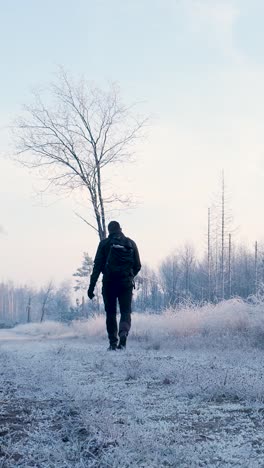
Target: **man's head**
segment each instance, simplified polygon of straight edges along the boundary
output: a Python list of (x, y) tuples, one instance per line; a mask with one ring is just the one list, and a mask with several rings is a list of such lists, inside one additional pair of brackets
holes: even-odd
[(119, 223), (116, 221), (112, 221), (108, 224), (108, 228), (109, 234), (118, 233), (122, 231), (122, 230)]

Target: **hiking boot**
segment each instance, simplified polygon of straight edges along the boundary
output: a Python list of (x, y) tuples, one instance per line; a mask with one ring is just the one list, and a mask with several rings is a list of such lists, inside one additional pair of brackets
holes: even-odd
[(117, 349), (122, 350), (122, 349), (126, 349), (126, 336), (120, 336), (119, 343), (117, 347)]
[(107, 350), (110, 351), (116, 351), (117, 347), (117, 345), (115, 344), (110, 344)]

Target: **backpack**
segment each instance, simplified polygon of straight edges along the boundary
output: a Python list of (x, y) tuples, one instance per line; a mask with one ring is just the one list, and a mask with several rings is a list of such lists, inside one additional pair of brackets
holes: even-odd
[(133, 276), (134, 254), (134, 250), (131, 242), (128, 238), (124, 237), (119, 237), (111, 239), (110, 247), (106, 262), (105, 269), (105, 273), (109, 279), (125, 279)]

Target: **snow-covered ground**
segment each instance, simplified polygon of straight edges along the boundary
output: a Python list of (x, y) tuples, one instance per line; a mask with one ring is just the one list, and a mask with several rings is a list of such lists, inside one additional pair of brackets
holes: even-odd
[(51, 322), (18, 326), (11, 330), (0, 330), (0, 467), (77, 467), (203, 467), (264, 467), (264, 388), (263, 381), (264, 325), (264, 305), (250, 305), (237, 301), (229, 301), (214, 307), (186, 308), (174, 313), (167, 312), (161, 315), (134, 314), (131, 333), (126, 351), (107, 352), (104, 317), (97, 317), (84, 322), (73, 322), (70, 326)]

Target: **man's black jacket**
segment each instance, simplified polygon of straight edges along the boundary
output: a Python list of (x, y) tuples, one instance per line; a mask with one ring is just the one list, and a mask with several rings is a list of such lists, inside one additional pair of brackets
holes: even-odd
[[(105, 269), (106, 263), (111, 245), (112, 239), (121, 238), (126, 238), (122, 232), (115, 233), (109, 234), (108, 238), (100, 241), (96, 254), (94, 262), (94, 265), (90, 280), (90, 287), (94, 288), (100, 273), (105, 273)], [(134, 261), (133, 268), (133, 277), (137, 275), (141, 268), (141, 264), (138, 249), (136, 243), (131, 239), (126, 237), (130, 242), (132, 246), (133, 250), (133, 257)], [(103, 278), (103, 282), (106, 280), (105, 275)]]

